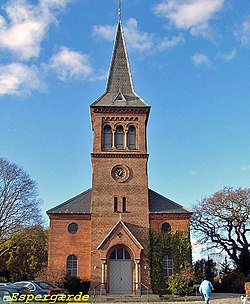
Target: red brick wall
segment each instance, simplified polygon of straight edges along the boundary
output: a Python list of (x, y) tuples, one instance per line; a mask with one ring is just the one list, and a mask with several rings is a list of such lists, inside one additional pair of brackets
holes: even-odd
[(161, 231), (161, 227), (163, 223), (169, 223), (171, 226), (171, 231), (175, 232), (176, 231), (178, 230), (183, 231), (189, 228), (190, 218), (191, 214), (150, 214), (150, 229), (153, 231)]
[[(66, 260), (68, 256), (72, 254), (76, 256), (78, 260), (78, 276), (82, 279), (86, 280), (90, 280), (91, 241), (91, 223), (90, 216), (78, 215), (71, 214), (65, 215), (54, 215), (50, 214), (50, 225), (49, 248), (48, 270), (59, 271), (64, 270), (66, 273)], [(78, 224), (78, 230), (76, 234), (70, 234), (68, 231), (68, 225), (73, 222)]]

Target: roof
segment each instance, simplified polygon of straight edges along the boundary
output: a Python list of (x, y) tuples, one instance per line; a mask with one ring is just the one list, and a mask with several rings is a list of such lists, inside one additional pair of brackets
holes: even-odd
[(104, 93), (90, 106), (92, 107), (149, 107), (146, 102), (137, 95), (134, 91), (128, 57), (124, 38), (121, 20), (119, 20), (117, 28), (116, 36), (113, 51), (109, 72), (108, 77), (106, 89)]
[(91, 200), (92, 189), (90, 188), (82, 193), (53, 208), (47, 211), (47, 214), (56, 214), (60, 213), (65, 214), (75, 213), (82, 214), (90, 214), (92, 211), (92, 198)]
[(148, 189), (149, 203), (149, 212), (158, 214), (161, 213), (161, 214), (168, 213), (192, 213), (186, 209), (181, 205), (169, 199), (154, 191), (150, 189)]
[[(72, 214), (70, 213), (79, 214), (92, 214), (92, 201), (91, 196), (92, 190), (91, 188), (76, 196), (57, 206), (47, 211), (48, 214)], [(149, 202), (149, 213), (157, 214), (176, 213), (192, 213), (189, 211), (179, 204), (148, 188)]]

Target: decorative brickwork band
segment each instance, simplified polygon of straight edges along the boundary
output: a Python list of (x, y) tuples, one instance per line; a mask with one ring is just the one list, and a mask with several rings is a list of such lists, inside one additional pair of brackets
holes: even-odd
[(60, 219), (60, 220), (65, 219), (74, 220), (72, 219), (77, 220), (91, 220), (91, 214), (71, 214), (73, 213), (63, 214), (60, 213), (56, 214), (48, 214), (50, 219)]
[(150, 213), (149, 217), (151, 221), (152, 220), (160, 220), (177, 219), (190, 219), (192, 213), (188, 212), (190, 213), (163, 213), (165, 214), (157, 213)]
[(129, 114), (147, 114), (149, 113), (149, 109), (147, 108), (141, 108), (143, 109), (135, 108), (118, 108), (112, 107), (114, 108), (108, 107), (103, 108), (99, 107), (101, 108), (93, 108), (93, 112), (96, 113), (112, 113)]
[(115, 121), (138, 121), (138, 117), (126, 117), (120, 116), (122, 117), (115, 116), (117, 117), (104, 117), (103, 120), (104, 122)]
[(108, 153), (103, 154), (105, 153), (93, 153), (90, 155), (94, 158), (147, 158), (148, 160), (149, 154), (135, 154), (127, 153), (119, 154), (115, 153), (117, 154), (110, 153), (106, 154)]

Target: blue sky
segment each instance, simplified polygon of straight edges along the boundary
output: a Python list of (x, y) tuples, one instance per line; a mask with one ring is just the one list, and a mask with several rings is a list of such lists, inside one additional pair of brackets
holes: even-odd
[[(122, 0), (122, 18), (135, 90), (152, 108), (148, 126), (149, 184), (151, 188), (189, 208), (202, 198), (226, 186), (239, 187), (249, 187), (250, 171), (250, 84), (250, 0), (143, 0)], [(16, 0), (8, 1), (2, 0), (0, 10), (0, 156), (23, 167), (37, 183), (43, 204), (43, 212), (91, 187), (91, 170), (92, 132), (90, 122), (89, 105), (99, 97), (104, 90), (112, 52), (117, 18), (117, 0), (48, 0), (32, 1)]]

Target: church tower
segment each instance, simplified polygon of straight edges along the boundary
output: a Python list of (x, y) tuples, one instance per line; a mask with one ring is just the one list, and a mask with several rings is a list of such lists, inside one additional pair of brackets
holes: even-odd
[[(118, 21), (116, 36), (106, 89), (104, 93), (90, 106), (92, 126), (94, 134), (92, 161), (92, 258), (91, 263), (92, 275), (91, 282), (100, 282), (101, 275), (103, 278), (102, 282), (107, 284), (107, 290), (113, 293), (130, 293), (139, 287), (138, 283), (143, 278), (145, 284), (149, 284), (147, 277), (148, 272), (145, 254), (149, 235), (149, 214), (147, 165), (148, 157), (147, 151), (146, 130), (150, 108), (134, 91), (121, 20)], [(112, 277), (119, 278), (120, 282), (113, 282)], [(136, 286), (131, 286), (134, 281)], [(120, 269), (128, 267), (124, 271)]]
[[(110, 68), (105, 92), (90, 106), (91, 120), (94, 137), (91, 157), (92, 167), (92, 187), (47, 211), (50, 221), (50, 228), (48, 258), (48, 273), (75, 276), (91, 283), (91, 287), (112, 294), (135, 294), (140, 291), (142, 285), (150, 289), (150, 282), (148, 264), (149, 230), (157, 232), (165, 232), (186, 231), (189, 226), (191, 213), (182, 206), (154, 191), (148, 188), (148, 177), (147, 128), (150, 106), (137, 95), (134, 90), (121, 21), (119, 16)], [(170, 253), (166, 252), (162, 258), (162, 275), (167, 276), (174, 273), (174, 261)]]

